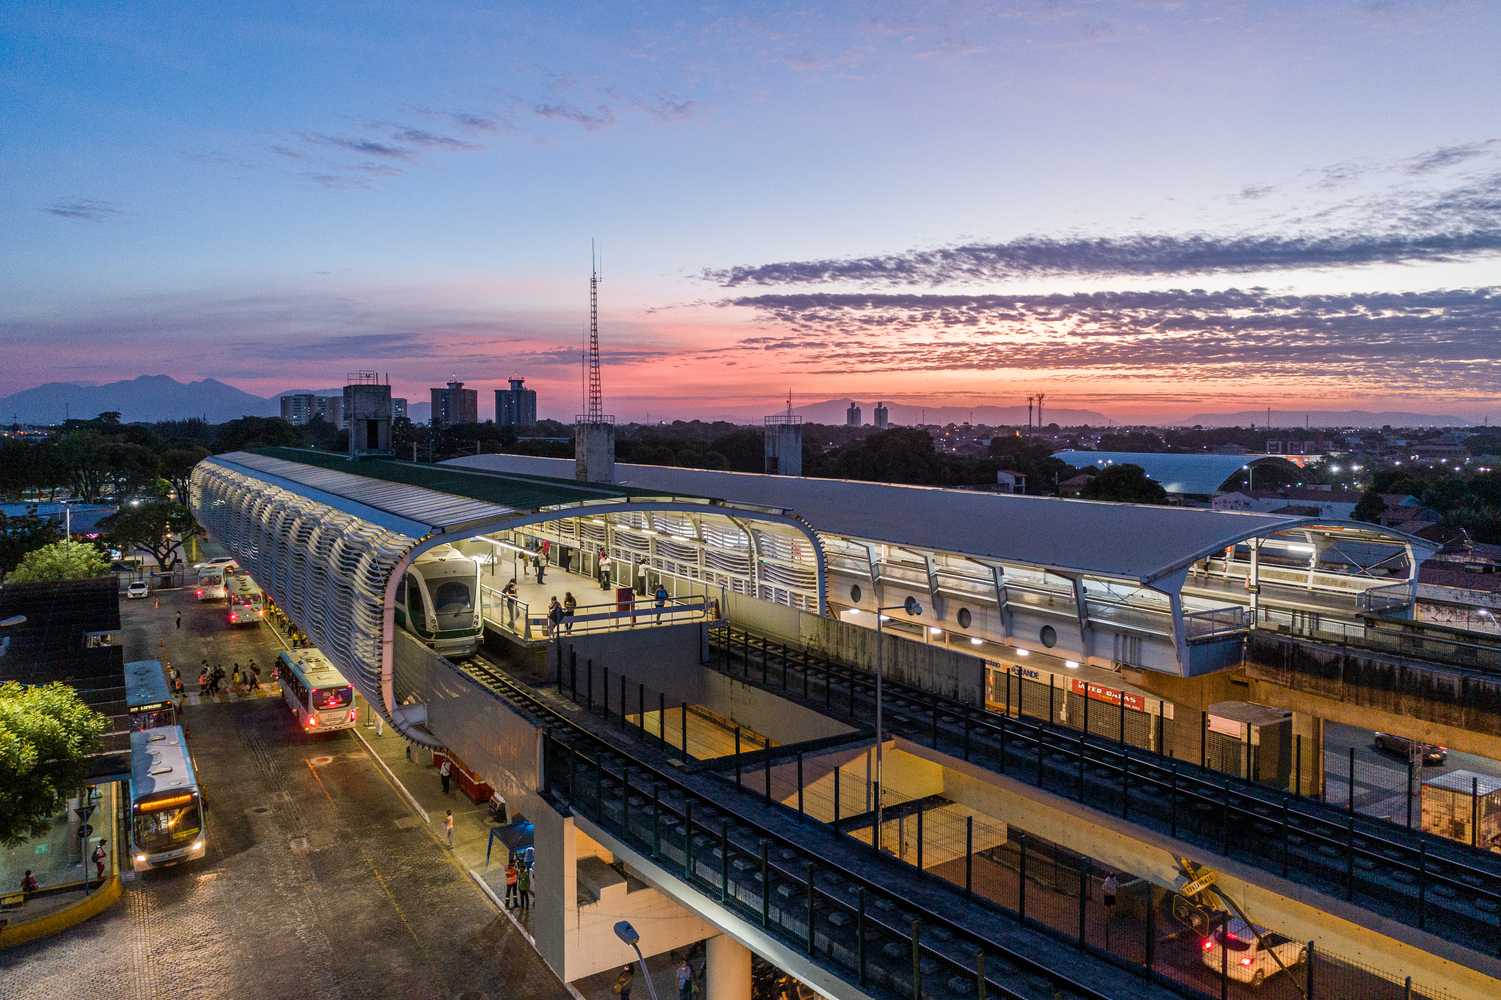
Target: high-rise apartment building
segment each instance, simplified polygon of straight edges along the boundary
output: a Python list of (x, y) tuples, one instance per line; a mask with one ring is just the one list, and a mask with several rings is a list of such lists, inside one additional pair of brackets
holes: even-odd
[(524, 389), (524, 378), (518, 375), (514, 375), (509, 378), (510, 388), (505, 390), (495, 389), (497, 425), (533, 426), (537, 421), (537, 400), (535, 390)]
[(316, 411), (317, 403), (317, 397), (311, 393), (289, 393), (280, 397), (280, 416), (294, 426), (303, 426), (308, 423)]
[(859, 427), (861, 424), (861, 408), (852, 401), (846, 412), (846, 425), (849, 427)]
[(347, 426), (344, 417), (344, 400), (342, 396), (315, 396), (316, 402), (314, 414), (333, 426), (341, 428)]
[(392, 419), (405, 419), (408, 417), (407, 398), (393, 397), (391, 401), (392, 405)]
[(463, 388), (464, 383), (460, 381), (450, 381), (445, 388), (431, 388), (432, 422), (434, 426), (449, 426), (467, 423), (478, 423), (478, 395), (477, 390)]
[(878, 430), (887, 430), (889, 420), (887, 408), (883, 402), (878, 402), (874, 410), (874, 425)]

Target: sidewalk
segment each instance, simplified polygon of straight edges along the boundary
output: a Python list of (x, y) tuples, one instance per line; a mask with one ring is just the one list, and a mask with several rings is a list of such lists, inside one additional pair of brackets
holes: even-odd
[[(97, 785), (101, 793), (88, 820), (92, 832), (79, 848), (78, 824), (71, 810), (43, 836), (0, 854), (0, 896), (18, 895), (25, 871), (29, 868), (41, 884), (43, 894), (31, 895), (22, 905), (0, 912), (0, 948), (48, 936), (100, 913), (119, 898), (122, 848), (116, 821), (117, 784)], [(104, 841), (109, 860), (103, 879), (96, 876), (89, 856), (100, 842)], [(85, 872), (89, 878), (85, 893)]]
[[(454, 858), (501, 906), (505, 895), (505, 870), (511, 853), (497, 835), (491, 848), (490, 831), (498, 826), (490, 820), (488, 803), (474, 804), (454, 780), (448, 795), (443, 793), (438, 769), (432, 765), (432, 751), (413, 745), (408, 759), (408, 742), (390, 729), (366, 723), (371, 711), (362, 698), (356, 698), (359, 722), (353, 732), (376, 758), (407, 802), (426, 814), (424, 822), (430, 834), (442, 845), (448, 844), (442, 825), (446, 809), (454, 813)], [(530, 940), (531, 936), (530, 915), (518, 909), (509, 911)], [(488, 869), (486, 865), (486, 850), (491, 850)]]

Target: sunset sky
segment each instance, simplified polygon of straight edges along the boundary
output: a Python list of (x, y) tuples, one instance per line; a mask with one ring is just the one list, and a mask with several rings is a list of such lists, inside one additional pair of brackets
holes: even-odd
[(579, 409), (579, 340), (587, 322), (591, 238), (601, 246), (605, 408), (619, 417), (749, 417), (776, 411), (779, 399), (880, 398), (915, 404), (1014, 405), (1045, 389), (1051, 406), (1096, 409), (1119, 419), (1265, 407), (1395, 409), (1501, 417), (1501, 15), (1496, 3), (1141, 3), (606, 4), (9, 4), (0, 19), (4, 127), (0, 131), (0, 396), (51, 380), (99, 382), (150, 374), (219, 379), (256, 394), (339, 385), (357, 367), (389, 372), (397, 393), (417, 399), (454, 374), (481, 390), (481, 418), (493, 415), (491, 389), (516, 372), (539, 390), (541, 415), (567, 419)]

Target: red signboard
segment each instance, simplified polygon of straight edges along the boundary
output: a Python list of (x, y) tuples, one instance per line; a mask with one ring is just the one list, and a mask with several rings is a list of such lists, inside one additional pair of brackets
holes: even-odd
[(1070, 679), (1070, 688), (1075, 694), (1086, 695), (1091, 699), (1114, 705), (1121, 705), (1123, 697), (1127, 708), (1141, 712), (1146, 712), (1146, 700), (1139, 695), (1128, 693), (1076, 679)]

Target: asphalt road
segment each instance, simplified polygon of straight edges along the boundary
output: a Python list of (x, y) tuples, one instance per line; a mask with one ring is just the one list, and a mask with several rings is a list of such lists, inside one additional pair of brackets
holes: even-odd
[[(124, 898), (103, 915), (49, 939), (0, 953), (0, 997), (13, 998), (338, 997), (567, 997), (566, 990), (504, 916), (500, 914), (410, 810), (350, 732), (310, 735), (300, 732), (268, 684), (261, 697), (230, 697), (187, 708), (190, 742), (206, 799), (207, 858), (176, 867), (127, 877)], [(277, 644), (267, 626), (230, 630), (222, 620), (222, 605), (198, 605), (188, 591), (163, 593), (161, 601), (122, 601), (127, 659), (168, 658), (179, 665), (258, 660), (267, 679)], [(178, 607), (184, 611), (182, 630), (174, 626)]]
[[(1355, 804), (1358, 811), (1387, 816), (1405, 823), (1407, 768), (1405, 758), (1374, 747), (1374, 732), (1327, 721), (1324, 730), (1326, 781), (1330, 801), (1343, 803), (1347, 794), (1346, 776), (1349, 769), (1349, 750), (1355, 749)], [(1424, 781), (1455, 770), (1465, 770), (1501, 778), (1501, 761), (1450, 750), (1444, 764), (1419, 768), (1414, 779), (1413, 823), (1420, 822), (1420, 785)]]

